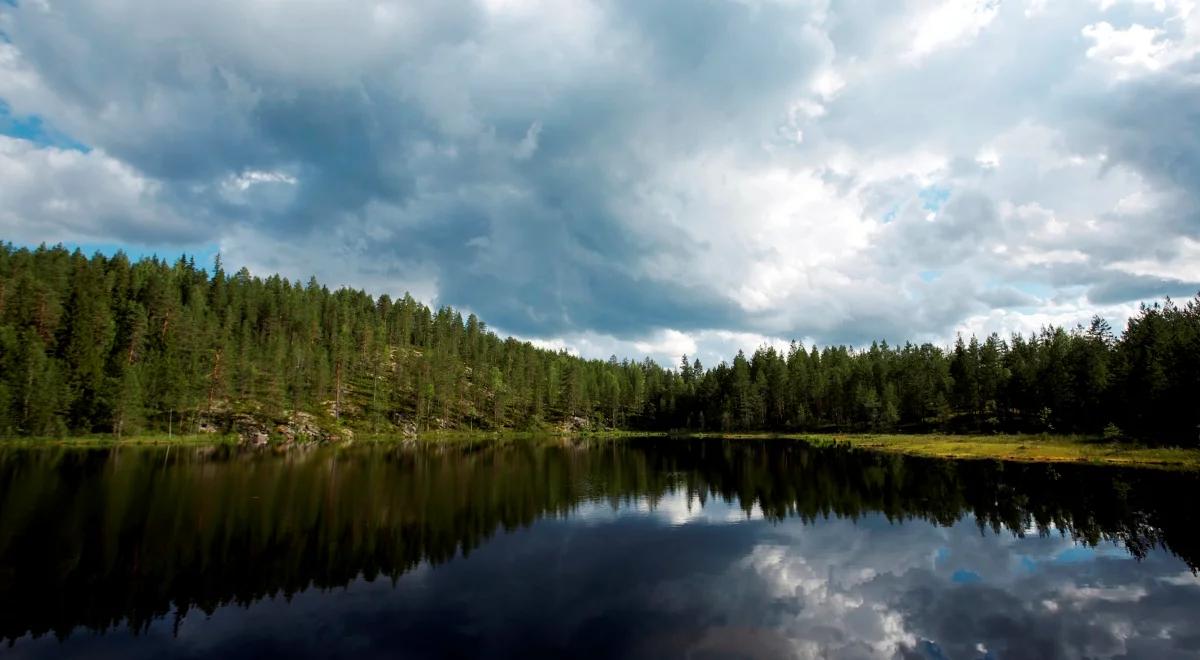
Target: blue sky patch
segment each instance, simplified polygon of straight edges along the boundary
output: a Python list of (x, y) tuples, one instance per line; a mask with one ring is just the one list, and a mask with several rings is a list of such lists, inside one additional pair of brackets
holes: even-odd
[(1062, 564), (1092, 561), (1101, 558), (1119, 558), (1126, 559), (1130, 556), (1119, 547), (1115, 545), (1092, 547), (1078, 545), (1059, 552), (1053, 558), (1053, 562)]
[(936, 213), (943, 207), (950, 197), (951, 191), (949, 187), (931, 186), (918, 191), (918, 197), (922, 203), (922, 208), (927, 211)]
[[(78, 249), (89, 256), (97, 252), (109, 257), (122, 250), (133, 263), (144, 258), (155, 256), (172, 264), (183, 254), (193, 259), (198, 267), (210, 270), (219, 249), (217, 245), (197, 246), (186, 248), (163, 246), (141, 246), (125, 244), (105, 243), (84, 243), (64, 242), (60, 245), (71, 251)], [(37, 245), (25, 245), (24, 247), (35, 249)], [(48, 248), (54, 244), (47, 244)]]
[(981, 582), (982, 580), (981, 576), (976, 572), (964, 569), (959, 569), (954, 572), (950, 578), (952, 582), (959, 584), (972, 584)]
[(925, 657), (931, 660), (945, 660), (947, 657), (938, 644), (930, 640), (921, 640), (919, 647), (924, 657)]
[(1054, 556), (1055, 563), (1077, 563), (1095, 560), (1097, 554), (1096, 550), (1092, 548), (1084, 546), (1076, 546), (1062, 551)]
[(1047, 299), (1051, 297), (1055, 294), (1055, 289), (1048, 285), (1042, 283), (1023, 281), (1017, 281), (1010, 284), (1016, 289), (1042, 299)]
[(41, 146), (49, 146), (80, 151), (86, 153), (90, 151), (89, 147), (66, 135), (50, 126), (38, 115), (18, 116), (13, 114), (9, 105), (0, 99), (0, 134), (30, 141)]

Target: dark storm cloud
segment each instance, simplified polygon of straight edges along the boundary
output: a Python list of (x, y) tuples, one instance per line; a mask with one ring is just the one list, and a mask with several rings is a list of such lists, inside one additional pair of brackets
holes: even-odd
[(1090, 287), (1087, 292), (1088, 299), (1100, 304), (1143, 300), (1163, 296), (1186, 299), (1200, 294), (1200, 282), (1186, 282), (1178, 280), (1148, 276), (1133, 276), (1121, 273), (1112, 273), (1099, 283)]
[(1114, 163), (1127, 163), (1176, 194), (1171, 207), (1163, 210), (1151, 227), (1200, 239), (1200, 127), (1200, 89), (1194, 81), (1200, 70), (1197, 65), (1189, 65), (1187, 71), (1135, 81), (1120, 86), (1108, 97), (1115, 101), (1104, 115), (1105, 124), (1094, 132), (1083, 134), (1105, 145)]
[(1026, 307), (1038, 304), (1038, 299), (1034, 296), (1010, 286), (1003, 286), (995, 288), (988, 289), (981, 293), (979, 297), (981, 301), (995, 308)]

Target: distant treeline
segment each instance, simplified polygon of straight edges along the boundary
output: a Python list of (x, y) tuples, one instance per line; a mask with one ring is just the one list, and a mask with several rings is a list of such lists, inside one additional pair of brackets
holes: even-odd
[(88, 256), (59, 247), (28, 249), (0, 243), (0, 435), (58, 436), (63, 434), (193, 430), (202, 422), (242, 413), (281, 420), (294, 411), (309, 412), (330, 423), (383, 432), (404, 428), (541, 428), (562, 423), (641, 429), (746, 430), (908, 430), (1101, 432), (1169, 444), (1200, 445), (1200, 296), (1181, 307), (1169, 301), (1142, 308), (1119, 337), (1098, 317), (1086, 328), (1046, 328), (1035, 335), (960, 339), (950, 351), (931, 344), (808, 347), (795, 343), (784, 353), (768, 346), (708, 369), (685, 356), (677, 368), (665, 369), (652, 361), (587, 360), (496, 335), (473, 315), (466, 318), (448, 306), (435, 311), (407, 296), (399, 300), (347, 289), (331, 291), (311, 279), (306, 283), (225, 271), (218, 258), (210, 273), (185, 257), (172, 263), (154, 258), (131, 262), (124, 254)]

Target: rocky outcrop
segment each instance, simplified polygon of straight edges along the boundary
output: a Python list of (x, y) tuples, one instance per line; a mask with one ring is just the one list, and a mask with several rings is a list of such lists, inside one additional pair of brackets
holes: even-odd
[(239, 444), (256, 448), (265, 447), (270, 443), (269, 425), (256, 417), (243, 413), (233, 415), (231, 422), (232, 430), (237, 434)]
[(403, 436), (406, 441), (415, 441), (418, 437), (418, 428), (415, 422), (397, 414), (393, 421), (399, 432)]
[(586, 418), (577, 416), (573, 416), (565, 419), (558, 425), (558, 430), (563, 433), (576, 433), (584, 431), (588, 431), (592, 429), (592, 424), (590, 420)]
[(298, 411), (287, 411), (282, 419), (271, 419), (259, 414), (239, 413), (232, 415), (229, 420), (228, 428), (237, 435), (239, 445), (257, 448), (263, 448), (271, 445), (284, 446), (331, 443), (351, 441), (355, 437), (352, 430), (345, 428), (334, 428), (324, 425), (312, 414)]
[(293, 444), (299, 442), (318, 442), (325, 438), (325, 432), (316, 422), (315, 417), (311, 414), (303, 412), (294, 411), (289, 413), (285, 420), (277, 424), (275, 428), (277, 434), (285, 444)]

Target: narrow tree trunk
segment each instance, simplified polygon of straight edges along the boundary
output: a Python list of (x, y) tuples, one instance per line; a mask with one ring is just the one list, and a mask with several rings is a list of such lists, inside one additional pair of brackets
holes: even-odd
[(28, 428), (30, 412), (30, 398), (33, 391), (34, 374), (32, 368), (28, 368), (27, 385), (24, 389), (23, 403), (22, 408), (23, 422)]
[(373, 432), (377, 430), (376, 425), (376, 420), (378, 408), (377, 400), (377, 396), (379, 376), (379, 365), (378, 360), (374, 360), (372, 372), (372, 392), (371, 415), (371, 423)]
[(335, 399), (334, 414), (335, 420), (340, 420), (341, 394), (342, 362), (338, 361), (335, 367)]
[(208, 391), (207, 407), (210, 414), (213, 406), (213, 401), (217, 382), (221, 375), (221, 367), (223, 351), (218, 349), (215, 354), (214, 367), (210, 374), (210, 383)]

